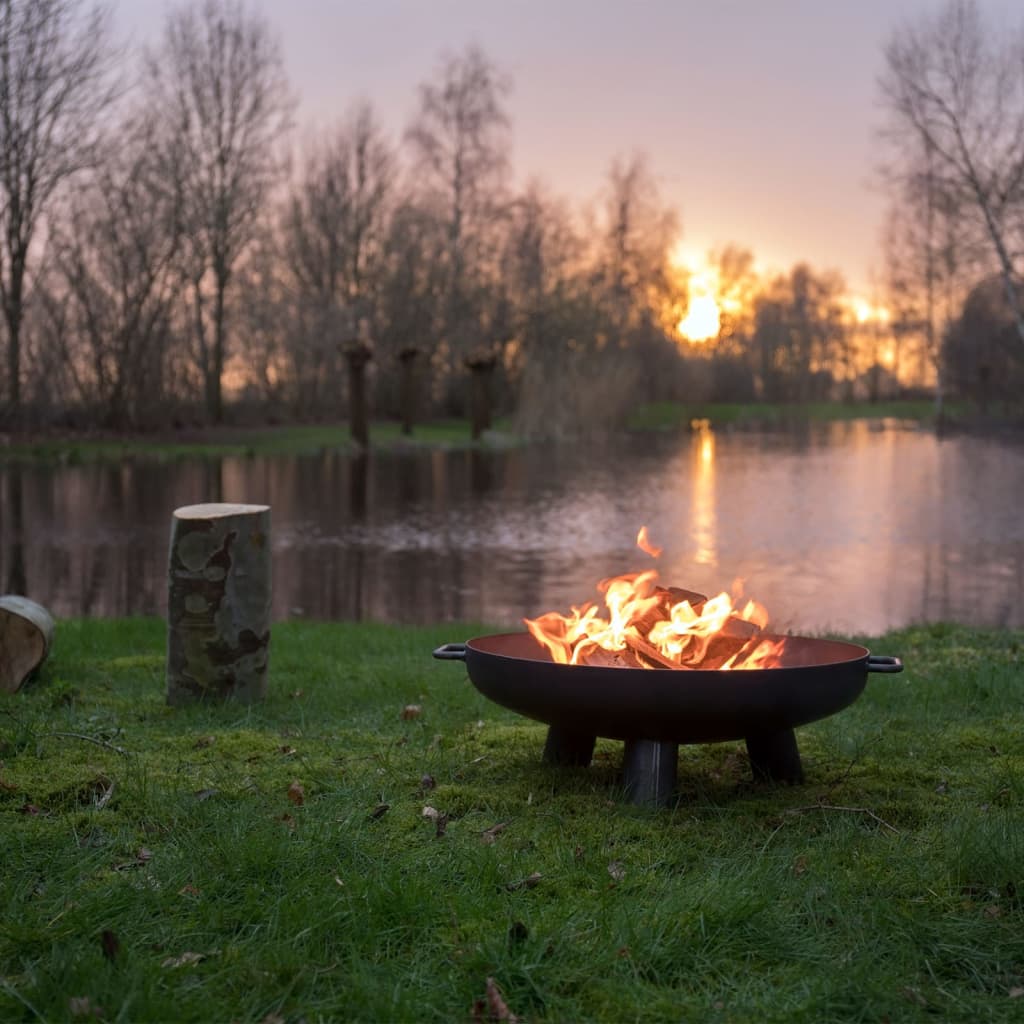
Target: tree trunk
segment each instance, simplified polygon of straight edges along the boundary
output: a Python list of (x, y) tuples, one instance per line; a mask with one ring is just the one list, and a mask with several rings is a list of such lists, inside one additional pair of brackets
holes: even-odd
[(371, 356), (369, 348), (359, 342), (345, 348), (345, 356), (348, 364), (350, 428), (353, 441), (365, 449), (369, 446), (368, 425), (368, 411), (365, 381), (365, 367)]
[(473, 440), (479, 440), (484, 431), (491, 428), (490, 382), (496, 362), (496, 357), (492, 356), (470, 358), (466, 363), (471, 373), (471, 427)]
[(416, 417), (417, 394), (416, 379), (416, 365), (420, 350), (415, 346), (407, 346), (398, 353), (398, 358), (401, 366), (400, 383), (401, 427), (402, 434), (406, 436), (412, 435)]
[(229, 504), (203, 504), (179, 508), (173, 513), (169, 557), (167, 680), (167, 702), (175, 706), (206, 699), (217, 700), (233, 697), (250, 704), (266, 695), (271, 599), (270, 506)]
[(11, 258), (10, 278), (4, 312), (8, 335), (7, 367), (9, 384), (9, 403), (10, 425), (16, 428), (21, 426), (21, 330), (24, 312), (23, 301), (23, 293), (25, 266), (24, 259), (16, 253)]
[(55, 628), (54, 620), (46, 609), (25, 597), (9, 595), (0, 597), (0, 692), (12, 693), (17, 691), (25, 680), (38, 668), (51, 649)]

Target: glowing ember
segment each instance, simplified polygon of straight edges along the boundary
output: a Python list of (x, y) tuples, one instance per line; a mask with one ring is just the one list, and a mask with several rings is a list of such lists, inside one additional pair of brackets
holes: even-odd
[[(724, 593), (705, 600), (689, 592), (659, 586), (656, 569), (604, 579), (598, 585), (608, 613), (604, 618), (595, 603), (572, 608), (569, 617), (553, 611), (523, 622), (556, 663), (602, 665), (611, 667), (733, 670), (770, 668), (780, 666), (785, 640), (762, 633), (769, 620), (766, 610), (760, 604)], [(662, 549), (652, 544), (644, 526), (637, 536), (637, 547), (656, 558)]]

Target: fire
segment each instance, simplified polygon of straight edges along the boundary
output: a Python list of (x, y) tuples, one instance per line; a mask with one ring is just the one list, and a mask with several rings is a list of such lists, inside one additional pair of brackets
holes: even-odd
[[(553, 661), (560, 664), (601, 665), (610, 667), (737, 670), (778, 667), (786, 640), (762, 633), (769, 621), (765, 607), (752, 600), (743, 601), (737, 585), (733, 595), (724, 592), (705, 600), (690, 592), (659, 586), (656, 569), (604, 579), (597, 584), (608, 615), (603, 615), (594, 602), (572, 609), (568, 616), (553, 611), (524, 622), (532, 635), (550, 654)], [(656, 558), (662, 550), (651, 543), (645, 526), (638, 534), (637, 547)]]

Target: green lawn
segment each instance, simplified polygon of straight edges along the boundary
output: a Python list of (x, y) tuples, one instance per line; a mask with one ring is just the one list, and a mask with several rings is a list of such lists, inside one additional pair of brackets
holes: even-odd
[(111, 1021), (470, 1021), (492, 983), (511, 1013), (528, 1021), (1019, 1022), (1024, 1014), (1024, 634), (938, 626), (895, 633), (869, 641), (872, 650), (904, 657), (904, 675), (872, 676), (861, 700), (836, 716), (798, 731), (808, 781), (790, 789), (752, 784), (742, 742), (681, 749), (678, 802), (664, 811), (632, 807), (617, 799), (621, 745), (602, 740), (590, 769), (556, 770), (540, 763), (544, 728), (487, 703), (466, 681), (463, 665), (430, 659), (434, 645), (475, 634), (481, 627), (406, 628), (293, 622), (274, 627), (270, 697), (259, 707), (224, 706), (171, 710), (162, 701), (164, 627), (156, 620), (61, 622), (55, 651), (37, 683), (0, 703), (0, 1019)]
[[(348, 450), (353, 448), (349, 426), (321, 424), (247, 428), (224, 427), (202, 432), (189, 432), (179, 435), (140, 435), (120, 437), (45, 436), (35, 440), (17, 440), (0, 448), (0, 462), (31, 461), (74, 463), (121, 459), (126, 457), (168, 459), (207, 457), (305, 454), (334, 449)], [(372, 448), (392, 448), (401, 446), (468, 447), (473, 445), (468, 421), (451, 419), (417, 425), (410, 437), (403, 436), (398, 422), (381, 421), (371, 424), (370, 443)], [(500, 419), (478, 444), (485, 447), (513, 443), (508, 422)]]

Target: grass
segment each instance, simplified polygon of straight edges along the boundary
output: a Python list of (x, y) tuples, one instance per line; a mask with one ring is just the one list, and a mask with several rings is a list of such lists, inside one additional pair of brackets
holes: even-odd
[[(0, 448), (0, 462), (56, 462), (70, 464), (131, 458), (171, 459), (206, 457), (309, 454), (332, 449), (348, 450), (353, 447), (348, 425), (319, 425), (244, 428), (223, 427), (206, 431), (183, 432), (178, 435), (147, 435), (108, 437), (53, 436), (28, 440), (16, 439)], [(469, 422), (453, 419), (434, 421), (416, 426), (411, 437), (403, 437), (399, 423), (386, 421), (372, 423), (370, 433), (371, 448), (392, 448), (404, 446), (460, 447), (502, 445), (512, 442), (508, 421), (500, 420), (480, 443), (471, 441)]]
[[(694, 419), (709, 419), (713, 426), (735, 425), (746, 426), (774, 425), (798, 421), (828, 422), (867, 418), (894, 418), (925, 423), (934, 421), (934, 403), (928, 399), (869, 402), (813, 402), (798, 404), (772, 403), (692, 403), (658, 402), (647, 403), (638, 408), (629, 421), (629, 428), (639, 430), (674, 430), (688, 425)], [(946, 406), (947, 415), (956, 416), (966, 408), (965, 404), (949, 402)]]
[(864, 696), (844, 712), (798, 731), (808, 779), (802, 788), (753, 785), (741, 742), (681, 749), (678, 802), (664, 811), (636, 808), (616, 799), (621, 745), (601, 740), (591, 769), (556, 770), (540, 763), (545, 729), (485, 701), (466, 681), (463, 666), (430, 659), (433, 646), (480, 632), (483, 627), (405, 628), (292, 622), (274, 627), (270, 697), (262, 705), (168, 709), (162, 700), (164, 627), (154, 620), (61, 622), (56, 651), (33, 686), (0, 702), (0, 1020), (469, 1021), (491, 978), (511, 1012), (531, 1022), (564, 1021), (1019, 1021), (1024, 1010), (1024, 634), (938, 626), (893, 633), (869, 642), (874, 651), (903, 655), (903, 676), (872, 676)]

